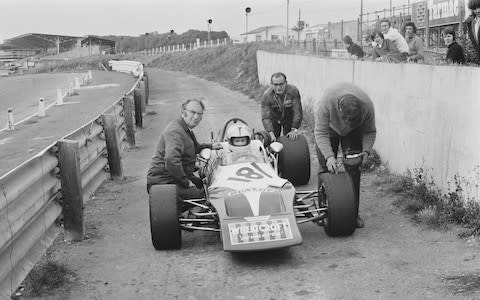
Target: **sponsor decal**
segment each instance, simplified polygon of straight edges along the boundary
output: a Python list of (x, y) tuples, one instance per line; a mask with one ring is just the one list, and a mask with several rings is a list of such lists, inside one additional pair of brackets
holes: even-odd
[(236, 245), (265, 242), (269, 242), (287, 240), (293, 238), (290, 225), (288, 218), (283, 218), (281, 219), (276, 219), (263, 221), (263, 220), (248, 222), (229, 223), (228, 226), (231, 244)]
[(230, 191), (227, 194), (228, 196), (240, 194), (250, 192), (273, 192), (276, 190), (269, 188), (251, 187), (243, 189)]

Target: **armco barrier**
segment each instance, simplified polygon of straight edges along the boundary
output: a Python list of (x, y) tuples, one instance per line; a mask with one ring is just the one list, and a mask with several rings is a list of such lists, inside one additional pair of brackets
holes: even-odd
[[(117, 171), (121, 164), (120, 159), (129, 146), (134, 146), (135, 142), (133, 100), (133, 93), (143, 76), (142, 72), (133, 86), (124, 96), (109, 107), (96, 118), (48, 147), (35, 156), (9, 172), (0, 178), (0, 299), (9, 299), (36, 263), (54, 241), (60, 230), (59, 217), (63, 215), (63, 223), (65, 234), (65, 240), (82, 240), (84, 236), (83, 207), (95, 190), (101, 185), (108, 175), (115, 179), (124, 176)], [(114, 169), (118, 173), (111, 173)]]

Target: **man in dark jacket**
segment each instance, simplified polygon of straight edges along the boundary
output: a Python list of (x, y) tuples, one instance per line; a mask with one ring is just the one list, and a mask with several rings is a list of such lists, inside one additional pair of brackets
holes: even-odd
[(202, 149), (207, 148), (220, 149), (221, 145), (217, 144), (199, 144), (196, 139), (192, 129), (198, 125), (202, 119), (205, 107), (202, 101), (197, 99), (190, 99), (182, 104), (182, 109), (181, 116), (170, 123), (161, 135), (155, 155), (153, 156), (151, 164), (147, 174), (147, 190), (149, 191), (151, 186), (155, 184), (177, 184), (179, 196), (183, 199), (201, 198), (204, 197), (203, 184), (202, 180), (194, 174), (195, 168), (196, 156)]
[(464, 27), (467, 32), (467, 37), (466, 41), (465, 50), (468, 62), (473, 62), (480, 66), (480, 0), (469, 0), (468, 4), (468, 8), (471, 10), (472, 14), (466, 19)]
[(357, 58), (359, 59), (364, 57), (364, 52), (362, 48), (357, 44), (353, 43), (353, 42), (352, 38), (348, 35), (346, 35), (343, 40), (344, 43), (346, 47), (347, 51), (352, 57)]
[[(352, 84), (348, 83), (339, 83), (327, 89), (320, 100), (314, 104), (314, 114), (315, 120), (314, 134), (319, 164), (319, 180), (320, 178), (320, 173), (329, 172), (336, 173), (338, 169), (337, 162), (337, 155), (339, 144), (341, 145), (344, 158), (346, 155), (362, 153), (364, 164), (372, 150), (376, 137), (375, 115), (373, 103), (367, 94), (359, 88)], [(354, 183), (356, 198), (357, 220), (357, 227), (360, 228), (364, 226), (363, 220), (358, 216), (360, 184), (360, 166), (349, 167), (345, 165), (346, 172), (351, 176)]]
[(291, 139), (296, 139), (298, 134), (298, 130), (301, 124), (303, 116), (301, 100), (300, 94), (297, 88), (293, 85), (287, 84), (286, 75), (282, 73), (274, 73), (271, 77), (271, 87), (264, 93), (261, 105), (262, 121), (264, 128), (269, 133), (273, 142), (280, 136), (283, 128), (283, 135), (287, 135)]

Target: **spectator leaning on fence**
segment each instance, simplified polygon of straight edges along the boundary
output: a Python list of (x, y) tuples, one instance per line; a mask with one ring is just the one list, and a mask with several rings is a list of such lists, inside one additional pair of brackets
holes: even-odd
[(377, 61), (392, 62), (397, 62), (402, 60), (403, 56), (394, 45), (392, 41), (384, 38), (384, 35), (379, 31), (374, 31), (372, 34), (372, 38), (375, 43), (373, 50), (372, 58)]
[(414, 22), (408, 22), (404, 24), (405, 38), (408, 44), (409, 48), (409, 55), (407, 60), (410, 61), (417, 62), (423, 60), (424, 56), (424, 46), (423, 42), (421, 38), (417, 36), (416, 31), (417, 33), (417, 28)]
[(453, 27), (449, 26), (444, 29), (442, 33), (445, 43), (448, 48), (446, 55), (446, 59), (447, 63), (460, 64), (465, 64), (465, 58), (463, 48), (457, 43), (456, 42), (456, 36), (455, 31)]
[(466, 40), (465, 49), (466, 58), (468, 62), (472, 62), (480, 65), (480, 0), (469, 0), (468, 7), (473, 13), (466, 19), (464, 28), (467, 32)]
[(348, 52), (349, 53), (351, 54), (353, 58), (363, 58), (364, 56), (364, 52), (361, 47), (357, 44), (355, 44), (350, 36), (346, 35), (343, 39), (343, 41), (345, 45)]
[(391, 28), (391, 24), (390, 20), (386, 19), (382, 19), (380, 22), (380, 27), (381, 31), (383, 34), (385, 39), (391, 40), (400, 53), (402, 54), (401, 59), (406, 61), (407, 57), (409, 53), (409, 47), (404, 37), (400, 34), (398, 30), (392, 27)]

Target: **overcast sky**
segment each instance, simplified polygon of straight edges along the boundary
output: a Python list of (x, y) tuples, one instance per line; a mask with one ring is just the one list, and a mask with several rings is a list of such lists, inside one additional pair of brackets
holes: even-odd
[[(248, 18), (248, 30), (267, 25), (286, 24), (286, 6), (287, 0), (0, 0), (0, 41), (19, 35), (27, 33), (42, 33), (81, 36), (89, 34), (100, 35), (138, 35), (148, 32), (157, 31), (161, 33), (174, 29), (178, 33), (182, 33), (190, 29), (206, 30), (209, 17), (213, 20), (212, 30), (219, 31), (225, 30), (232, 36), (237, 36), (245, 30), (245, 8), (250, 6), (252, 10)], [(360, 0), (290, 0), (290, 25), (298, 19), (299, 8), (301, 12), (301, 18), (311, 25), (328, 23), (328, 21), (351, 20), (356, 19), (360, 12)], [(390, 7), (390, 0), (364, 0), (364, 11), (371, 11)], [(400, 6), (408, 3), (408, 0), (391, 0), (393, 6)]]

